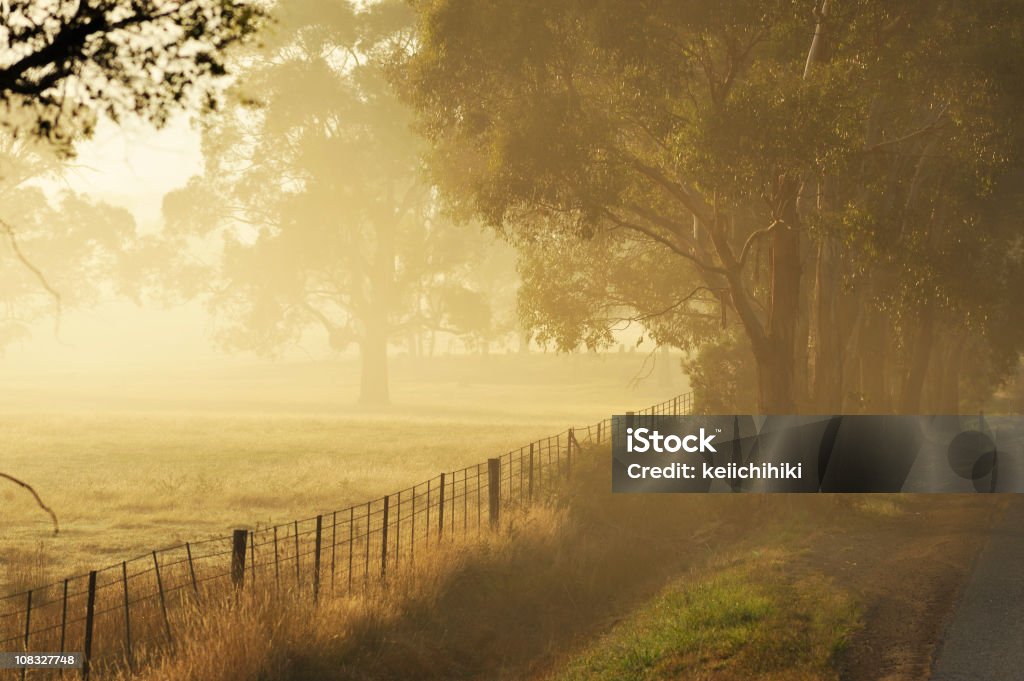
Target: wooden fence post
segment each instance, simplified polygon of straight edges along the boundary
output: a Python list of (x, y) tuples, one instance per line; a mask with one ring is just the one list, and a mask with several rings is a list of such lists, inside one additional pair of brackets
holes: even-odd
[(92, 653), (93, 631), (95, 608), (96, 578), (96, 571), (90, 571), (88, 579), (87, 604), (84, 638), (82, 677), (84, 681), (88, 681), (89, 677), (91, 657)]
[(443, 539), (444, 520), (445, 494), (445, 484), (446, 474), (441, 472), (440, 477), (439, 506), (438, 516), (438, 543)]
[(491, 458), (487, 460), (488, 466), (489, 511), (490, 525), (494, 528), (498, 527), (499, 519), (500, 497), (500, 478), (501, 464), (499, 458)]
[(387, 561), (388, 535), (389, 513), (389, 496), (384, 496), (383, 501), (382, 530), (381, 557), (381, 576), (382, 580), (386, 577)]
[(314, 571), (313, 596), (314, 603), (318, 602), (321, 571), (321, 557), (322, 535), (322, 515), (317, 515), (316, 519), (315, 542)]
[(231, 566), (232, 581), (235, 587), (240, 590), (243, 588), (244, 581), (246, 553), (246, 546), (248, 535), (248, 531), (244, 529), (235, 529), (233, 533), (232, 561)]

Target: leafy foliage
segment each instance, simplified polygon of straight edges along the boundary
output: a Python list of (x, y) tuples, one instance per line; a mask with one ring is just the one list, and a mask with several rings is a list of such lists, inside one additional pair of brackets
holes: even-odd
[[(1014, 47), (1024, 27), (1016, 2), (826, 3), (826, 15), (791, 1), (621, 2), (423, 0), (419, 3), (421, 46), (396, 75), (431, 145), (431, 170), (453, 205), (488, 221), (527, 249), (551, 249), (543, 258), (577, 262), (575, 250), (602, 249), (593, 264), (633, 261), (636, 270), (584, 265), (571, 275), (571, 292), (530, 276), (526, 316), (533, 325), (566, 344), (608, 341), (596, 320), (618, 305), (620, 318), (669, 319), (666, 341), (684, 345), (706, 334), (690, 306), (656, 306), (657, 297), (629, 284), (633, 272), (676, 272), (675, 296), (702, 285), (718, 297), (749, 345), (756, 364), (762, 408), (789, 410), (812, 399), (838, 405), (847, 383), (857, 382), (850, 359), (870, 363), (870, 343), (847, 343), (883, 316), (886, 360), (875, 364), (892, 379), (873, 404), (882, 409), (899, 392), (904, 410), (914, 408), (931, 355), (970, 336), (984, 340), (988, 351), (1008, 359), (1024, 347), (1024, 324), (999, 324), (1023, 267), (1014, 247), (1024, 138), (1012, 110), (1021, 106), (1022, 53)], [(638, 255), (630, 240), (643, 240), (664, 269)], [(629, 232), (630, 239), (593, 236)]]
[(83, 0), (74, 3), (61, 0), (8, 0), (0, 5), (0, 107), (5, 125), (15, 133), (48, 139), (68, 154), (75, 137), (90, 136), (98, 116), (104, 114), (116, 121), (125, 114), (137, 114), (160, 126), (171, 111), (194, 101), (212, 108), (215, 104), (211, 80), (226, 73), (226, 49), (251, 35), (262, 22), (264, 11), (258, 3), (245, 0)]

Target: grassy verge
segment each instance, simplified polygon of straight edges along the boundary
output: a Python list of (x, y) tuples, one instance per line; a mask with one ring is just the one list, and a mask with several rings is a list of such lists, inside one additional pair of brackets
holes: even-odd
[(788, 577), (787, 566), (791, 557), (783, 548), (752, 552), (714, 563), (704, 575), (691, 575), (669, 585), (658, 597), (630, 616), (548, 678), (552, 681), (611, 681), (689, 679), (765, 679), (782, 680), (837, 679), (833, 661), (859, 623), (855, 601), (822, 576), (796, 581)]
[(501, 531), (448, 542), (442, 549), (418, 555), (416, 570), (389, 575), (389, 589), (323, 599), (316, 609), (301, 595), (291, 598), (256, 593), (239, 607), (230, 601), (175, 622), (176, 644), (173, 654), (154, 652), (131, 673), (114, 671), (94, 678), (142, 681), (327, 681), (386, 679), (452, 680), (557, 679), (833, 679), (832, 659), (858, 621), (854, 601), (820, 574), (792, 570), (821, 523), (875, 522), (855, 509), (826, 498), (740, 495), (612, 495), (606, 465), (579, 472), (564, 496), (521, 515), (509, 514)]

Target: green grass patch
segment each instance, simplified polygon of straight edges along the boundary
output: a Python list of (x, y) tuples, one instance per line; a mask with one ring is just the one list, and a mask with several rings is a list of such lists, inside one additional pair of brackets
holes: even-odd
[(799, 579), (787, 572), (786, 554), (779, 550), (752, 552), (727, 564), (715, 566), (707, 574), (692, 575), (671, 584), (655, 600), (614, 626), (610, 632), (577, 656), (550, 678), (554, 681), (649, 681), (676, 679), (755, 679), (792, 680), (837, 678), (832, 662), (859, 622), (854, 600), (819, 575), (801, 575)]

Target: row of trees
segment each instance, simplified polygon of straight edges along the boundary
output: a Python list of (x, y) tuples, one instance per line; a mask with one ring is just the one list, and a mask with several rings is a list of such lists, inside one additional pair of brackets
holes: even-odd
[[(1013, 0), (885, 3), (781, 0), (645, 0), (580, 3), (569, 0), (434, 1), (357, 3), (292, 0), (268, 8), (226, 0), (95, 0), (41, 7), (26, 0), (11, 0), (1, 23), (0, 96), (9, 133), (45, 139), (69, 153), (75, 139), (90, 134), (96, 115), (140, 114), (159, 124), (176, 108), (202, 105), (205, 173), (165, 200), (166, 230), (158, 237), (125, 243), (123, 220), (103, 218), (117, 240), (88, 242), (160, 266), (128, 272), (152, 291), (205, 299), (216, 314), (221, 339), (231, 347), (271, 353), (318, 327), (337, 349), (359, 346), (365, 401), (387, 401), (387, 344), (443, 329), (484, 339), (515, 324), (495, 321), (494, 302), (511, 298), (516, 284), (510, 252), (497, 250), (476, 225), (484, 221), (515, 247), (522, 279), (519, 304), (522, 325), (564, 349), (610, 344), (618, 324), (640, 322), (656, 344), (700, 351), (690, 373), (707, 389), (729, 381), (741, 400), (745, 375), (756, 377), (756, 408), (762, 411), (957, 411), (962, 387), (991, 387), (1017, 367), (1024, 331), (1012, 305), (1024, 282), (1022, 216), (1021, 39), (1024, 17)], [(235, 75), (228, 97), (218, 98), (214, 81), (229, 71)]]
[[(420, 2), (419, 47), (395, 72), (430, 144), (430, 168), (450, 201), (524, 244), (530, 321), (566, 347), (607, 342), (609, 325), (622, 318), (642, 319), (658, 342), (686, 348), (719, 346), (707, 359), (717, 366), (754, 365), (758, 409), (771, 414), (801, 410), (958, 411), (964, 381), (995, 385), (1016, 367), (1024, 335), (1015, 300), (1024, 286), (1021, 119), (1024, 55), (1018, 48), (1024, 20), (1017, 2), (825, 0), (816, 6), (790, 0), (646, 0), (582, 3), (571, 0), (523, 0), (487, 3), (449, 0)], [(562, 262), (573, 283), (530, 274), (537, 257)], [(705, 386), (719, 380), (704, 371)]]

